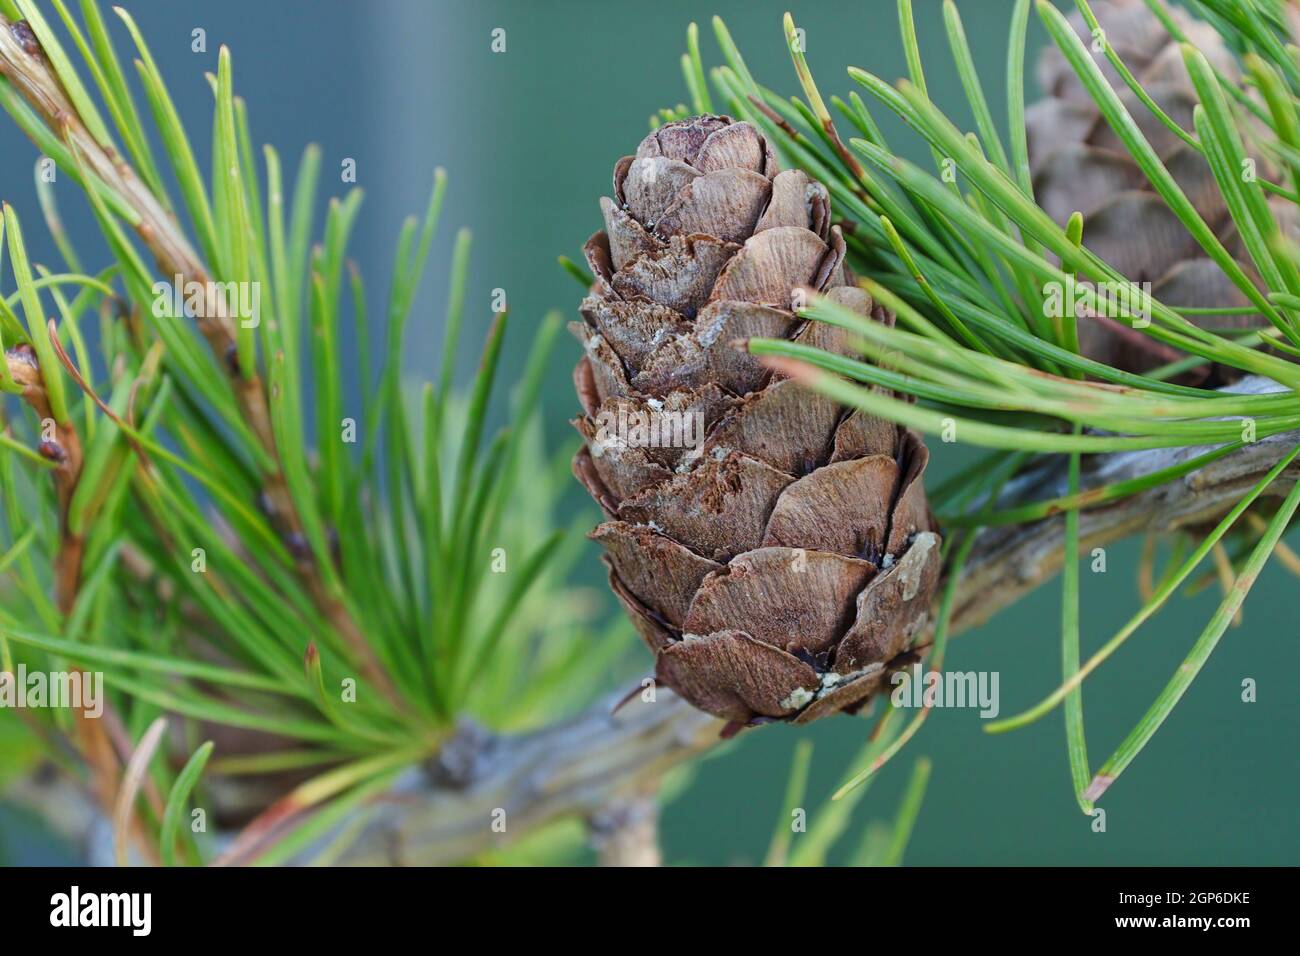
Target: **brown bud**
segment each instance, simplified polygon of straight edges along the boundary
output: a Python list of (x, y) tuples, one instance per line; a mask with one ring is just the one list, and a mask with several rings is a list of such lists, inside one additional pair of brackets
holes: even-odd
[(314, 557), (309, 543), (304, 535), (298, 532), (291, 532), (284, 537), (284, 542), (291, 555), (300, 563), (310, 562)]
[(6, 356), (13, 359), (20, 361), (32, 368), (39, 368), (39, 363), (37, 355), (34, 348), (29, 343), (20, 343), (5, 351)]
[(27, 54), (34, 57), (43, 55), (43, 51), (40, 43), (27, 20), (23, 19), (12, 23), (10, 29), (13, 36), (19, 43)]

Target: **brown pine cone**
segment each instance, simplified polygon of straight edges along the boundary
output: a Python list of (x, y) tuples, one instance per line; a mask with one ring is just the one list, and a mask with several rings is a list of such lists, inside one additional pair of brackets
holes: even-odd
[(926, 622), (940, 567), (939, 540), (921, 481), (929, 454), (919, 434), (838, 405), (775, 373), (741, 348), (736, 340), (778, 335), (846, 354), (841, 330), (795, 317), (792, 300), (811, 289), (879, 321), (894, 319), (845, 277), (843, 237), (831, 224), (828, 190), (798, 170), (778, 172), (769, 144), (752, 125), (720, 116), (700, 116), (659, 128), (614, 167), (614, 199), (601, 199), (606, 228), (589, 239), (585, 252), (596, 278), (573, 329), (586, 347), (574, 378), (585, 416), (574, 422), (586, 440), (573, 469), (609, 518), (590, 535), (605, 547), (612, 588), (656, 658), (656, 678), (699, 708), (740, 725), (776, 718), (802, 722), (861, 707)]
[[(1036, 200), (1061, 225), (1077, 210), (1083, 214), (1083, 243), (1132, 282), (1151, 282), (1151, 296), (1170, 307), (1203, 308), (1246, 307), (1249, 301), (1204, 251), (1152, 187), (1100, 113), (1057, 47), (1049, 46), (1039, 58), (1038, 77), (1046, 96), (1026, 110), (1029, 152)], [(1197, 99), (1178, 45), (1142, 0), (1097, 0), (1091, 6), (1106, 37), (1150, 97), (1183, 129), (1193, 133), (1192, 111)], [(1204, 220), (1261, 289), (1262, 285), (1238, 236), (1207, 161), (1160, 122), (1132, 93), (1102, 52), (1093, 56), (1142, 132)], [(1083, 354), (1126, 370), (1146, 371), (1184, 355), (1146, 336), (1107, 319), (1089, 318), (1078, 325)], [(1213, 27), (1175, 7), (1170, 13), (1191, 42), (1226, 76), (1238, 77), (1237, 64)], [(1203, 327), (1249, 329), (1269, 326), (1266, 317), (1255, 313), (1191, 317)], [(1090, 50), (1094, 41), (1077, 11), (1068, 19)], [(1280, 220), (1290, 224), (1295, 208), (1285, 201), (1271, 203)], [(1224, 377), (1225, 369), (1208, 370), (1211, 378)]]

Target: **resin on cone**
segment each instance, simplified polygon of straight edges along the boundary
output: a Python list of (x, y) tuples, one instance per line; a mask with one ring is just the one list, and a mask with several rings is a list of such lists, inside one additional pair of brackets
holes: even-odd
[(574, 378), (584, 415), (575, 422), (585, 440), (573, 468), (607, 517), (590, 535), (605, 548), (611, 586), (656, 659), (656, 678), (699, 708), (739, 725), (772, 720), (806, 721), (861, 708), (926, 624), (940, 568), (940, 539), (922, 487), (928, 452), (918, 433), (833, 403), (764, 365), (743, 348), (749, 337), (783, 337), (849, 355), (842, 329), (797, 318), (794, 305), (812, 291), (881, 322), (894, 321), (846, 274), (843, 237), (833, 225), (826, 187), (797, 170), (778, 171), (770, 146), (754, 126), (722, 116), (699, 116), (658, 128), (614, 168), (613, 197), (600, 200), (606, 228), (589, 239), (585, 251), (595, 279), (573, 328), (585, 347)]

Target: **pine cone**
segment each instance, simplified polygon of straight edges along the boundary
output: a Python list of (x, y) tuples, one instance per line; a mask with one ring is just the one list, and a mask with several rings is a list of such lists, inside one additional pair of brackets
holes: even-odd
[[(1061, 225), (1077, 210), (1083, 214), (1085, 244), (1132, 282), (1150, 282), (1152, 297), (1170, 307), (1247, 307), (1249, 301), (1204, 251), (1152, 187), (1097, 108), (1058, 49), (1051, 45), (1040, 57), (1037, 76), (1047, 96), (1026, 110), (1029, 152), (1036, 200)], [(1192, 111), (1197, 99), (1178, 45), (1142, 0), (1097, 0), (1091, 6), (1107, 38), (1150, 97), (1184, 130), (1193, 131)], [(1258, 286), (1263, 287), (1238, 237), (1220, 191), (1204, 158), (1170, 131), (1138, 100), (1102, 53), (1093, 57), (1149, 142), (1202, 217)], [(1107, 318), (1089, 318), (1078, 325), (1083, 354), (1129, 371), (1146, 371), (1184, 354)], [(1234, 59), (1213, 27), (1173, 7), (1170, 12), (1188, 38), (1220, 72), (1235, 79), (1239, 73)], [(1248, 329), (1268, 326), (1267, 318), (1257, 314), (1192, 317), (1205, 327)], [(1080, 14), (1074, 13), (1069, 21), (1091, 50), (1092, 38)], [(1281, 222), (1293, 220), (1289, 202), (1272, 203)], [(1210, 377), (1223, 377), (1224, 369), (1214, 369)]]
[(586, 347), (574, 378), (585, 415), (574, 422), (585, 439), (573, 469), (609, 518), (590, 534), (605, 548), (611, 586), (656, 658), (656, 678), (699, 708), (739, 725), (777, 719), (805, 722), (837, 711), (857, 712), (924, 625), (939, 572), (939, 541), (921, 481), (929, 453), (917, 433), (839, 406), (770, 370), (737, 344), (752, 336), (782, 336), (848, 355), (840, 329), (794, 316), (793, 299), (810, 289), (883, 322), (894, 318), (847, 280), (841, 231), (831, 226), (828, 190), (798, 170), (778, 172), (769, 144), (752, 125), (719, 116), (701, 116), (661, 127), (614, 167), (614, 196), (601, 201), (606, 228), (589, 239), (585, 251), (596, 280), (572, 328)]

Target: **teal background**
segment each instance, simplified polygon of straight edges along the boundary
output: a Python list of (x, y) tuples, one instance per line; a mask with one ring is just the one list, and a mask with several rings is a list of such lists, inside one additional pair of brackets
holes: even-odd
[[(688, 22), (700, 21), (708, 63), (720, 62), (708, 22), (721, 13), (760, 83), (789, 94), (798, 90), (780, 28), (788, 6), (806, 32), (808, 58), (824, 95), (854, 88), (843, 70), (853, 64), (892, 80), (905, 72), (893, 2), (591, 2), (235, 2), (218, 6), (191, 2), (130, 2), (203, 156), (211, 100), (202, 77), (223, 41), (233, 49), (237, 90), (249, 100), (254, 137), (277, 145), (289, 170), (306, 141), (323, 144), (325, 185), (343, 157), (354, 157), (367, 198), (353, 245), (376, 305), (402, 216), (422, 210), (433, 166), (446, 166), (452, 186), (413, 323), (407, 371), (427, 377), (437, 368), (446, 262), (455, 225), (469, 226), (475, 237), (466, 341), (476, 346), (486, 327), (492, 288), (506, 289), (513, 321), (505, 358), (507, 382), (522, 366), (531, 329), (549, 308), (573, 315), (582, 290), (554, 263), (558, 254), (579, 258), (582, 243), (600, 224), (597, 198), (608, 191), (613, 161), (636, 148), (652, 111), (687, 99), (678, 64)], [(907, 750), (881, 775), (855, 817), (855, 828), (893, 813), (913, 759), (925, 753), (936, 765), (907, 858), (913, 864), (1282, 864), (1298, 863), (1295, 672), (1300, 668), (1295, 606), (1296, 580), (1275, 565), (1266, 570), (1248, 604), (1242, 626), (1231, 630), (1171, 718), (1104, 799), (1107, 832), (1095, 834), (1071, 796), (1060, 712), (1015, 735), (985, 736), (975, 710), (937, 711)], [(745, 734), (701, 765), (663, 816), (663, 839), (670, 863), (729, 864), (759, 860), (777, 820), (793, 747), (802, 736), (816, 741), (809, 807), (827, 797), (871, 725), (837, 717), (801, 730), (774, 726)], [(1193, 600), (1178, 599), (1084, 686), (1091, 765), (1100, 766), (1173, 673), (1218, 600), (1212, 587)], [(1051, 585), (950, 646), (952, 669), (1000, 671), (1003, 716), (1036, 702), (1059, 682), (1059, 595)], [(1110, 548), (1107, 574), (1082, 573), (1084, 655), (1097, 647), (1137, 608), (1136, 543)], [(1005, 58), (1011, 2), (961, 2), (965, 28), (996, 116), (1005, 117)], [(914, 4), (931, 94), (960, 124), (971, 125), (950, 59), (937, 0)], [(6, 122), (0, 130), (0, 192), (31, 223), (39, 217), (30, 183), (33, 148)], [(579, 348), (566, 338), (550, 372), (543, 413), (556, 448), (572, 436), (566, 423), (575, 408), (568, 374)], [(45, 858), (35, 836), (0, 808), (0, 852), (22, 860)], [(93, 247), (93, 229), (70, 184), (60, 192), (74, 235)], [(969, 460), (970, 451), (934, 441), (933, 481)], [(877, 110), (891, 144), (919, 162), (929, 159), (917, 140)], [(190, 52), (190, 30), (199, 25), (208, 32), (208, 54)], [(54, 258), (39, 228), (27, 228), (36, 258)], [(1258, 703), (1240, 702), (1242, 679), (1258, 682)], [(507, 52), (490, 52), (490, 31), (505, 28)], [(1031, 18), (1031, 61), (1045, 34)], [(599, 580), (594, 547), (583, 572)], [(475, 358), (468, 349), (460, 362), (467, 376)], [(575, 489), (571, 508), (590, 507)]]

